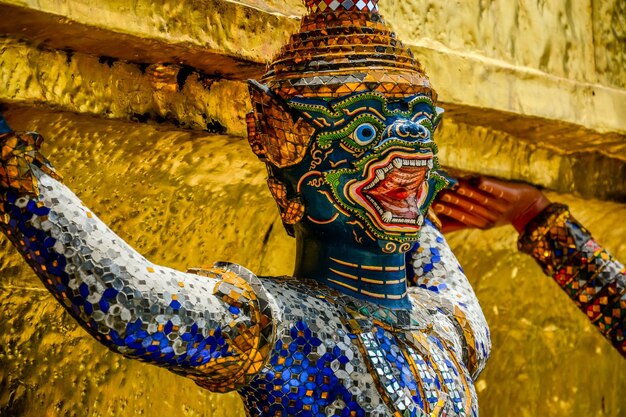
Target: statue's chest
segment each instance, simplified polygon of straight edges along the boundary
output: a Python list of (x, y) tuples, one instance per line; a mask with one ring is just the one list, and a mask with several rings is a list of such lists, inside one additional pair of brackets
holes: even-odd
[(269, 363), (261, 373), (245, 388), (240, 391), (249, 415), (256, 416), (438, 416), (472, 415), (468, 383), (463, 372), (442, 343), (433, 337), (424, 336), (417, 331), (390, 331), (376, 325), (364, 331), (353, 321), (330, 317), (319, 317), (298, 321), (290, 328), (284, 330), (277, 341)]

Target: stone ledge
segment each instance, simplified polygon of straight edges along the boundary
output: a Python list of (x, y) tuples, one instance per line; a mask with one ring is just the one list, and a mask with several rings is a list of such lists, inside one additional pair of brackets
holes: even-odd
[(563, 122), (579, 126), (602, 133), (612, 132), (626, 135), (626, 90), (556, 76), (531, 68), (512, 65), (502, 61), (489, 58), (472, 53), (462, 53), (448, 49), (437, 43), (424, 39), (418, 44), (411, 45), (412, 49), (427, 69), (432, 82), (437, 90), (442, 101), (454, 105), (500, 111), (524, 116)]
[(105, 118), (114, 118), (148, 122), (166, 123), (180, 128), (219, 133), (228, 133), (241, 136), (245, 135), (245, 113), (249, 107), (247, 87), (244, 82), (218, 79), (189, 67), (170, 65), (141, 65), (82, 54), (55, 50), (43, 50), (14, 39), (0, 37), (0, 81), (5, 87), (0, 89), (0, 101), (44, 106), (51, 109), (96, 115)]
[[(34, 7), (24, 0), (0, 0), (0, 14), (12, 18), (0, 20), (0, 32), (42, 43), (48, 47), (139, 63), (170, 63), (191, 66), (202, 72), (216, 76), (239, 80), (258, 77), (263, 73), (264, 65), (297, 28), (299, 19), (272, 9), (263, 1), (248, 4), (225, 0), (213, 0), (199, 4), (184, 1), (177, 6), (138, 2), (132, 10), (128, 4), (83, 0), (60, 6), (54, 0), (40, 1)], [(600, 132), (626, 133), (626, 91), (615, 88), (555, 76), (532, 68), (514, 65), (476, 53), (461, 53), (424, 37), (414, 42), (412, 48), (428, 70), (443, 102), (451, 105), (502, 111), (519, 115), (570, 123), (575, 132), (577, 125)]]
[[(180, 128), (245, 136), (245, 114), (250, 106), (245, 82), (213, 79), (188, 67), (152, 65), (146, 67), (122, 61), (112, 62), (84, 54), (42, 50), (6, 37), (0, 44), (0, 81), (8, 87), (0, 92), (0, 101), (9, 103), (139, 122), (165, 123), (165, 129)], [(562, 192), (604, 199), (621, 200), (626, 196), (626, 139), (620, 134), (602, 134), (568, 123), (449, 103), (441, 103), (447, 112), (437, 138), (444, 163), (451, 167), (504, 178), (525, 181)]]
[[(582, 146), (577, 150), (568, 152), (532, 142), (527, 139), (487, 126), (479, 125), (468, 115), (450, 114), (445, 118), (436, 138), (441, 162), (447, 167), (468, 172), (526, 182), (562, 193), (572, 193), (580, 196), (605, 200), (626, 201), (626, 162), (610, 155), (588, 150)], [(7, 120), (14, 129), (37, 130), (46, 137), (60, 124), (77, 124), (83, 126), (92, 123), (102, 127), (105, 137), (110, 130), (150, 131), (144, 146), (149, 146), (151, 140), (160, 136), (179, 131), (175, 126), (166, 123), (159, 127), (119, 120), (100, 120), (86, 114), (72, 114), (55, 109), (47, 110), (39, 104), (15, 103), (5, 103)], [(257, 170), (249, 179), (256, 178), (257, 183), (265, 176), (262, 164), (257, 163)], [(193, 142), (200, 132), (189, 131), (189, 143)], [(219, 143), (220, 136), (207, 135), (202, 141), (213, 140)], [(237, 123), (238, 115), (232, 115), (233, 126)], [(118, 140), (111, 135), (112, 146)], [(49, 120), (54, 120), (54, 125), (45, 125)], [(36, 120), (37, 124), (29, 124), (29, 120)], [(245, 125), (241, 119), (240, 124), (242, 131)], [(251, 162), (256, 159), (250, 154)], [(245, 139), (240, 138), (243, 142), (246, 148)]]
[[(148, 65), (117, 61), (109, 57), (95, 57), (80, 53), (55, 50), (43, 50), (11, 38), (0, 39), (2, 54), (0, 58), (0, 75), (6, 86), (0, 93), (0, 100), (44, 104), (49, 107), (78, 112), (85, 112), (108, 117), (160, 121), (168, 121), (178, 126), (195, 130), (226, 131), (236, 135), (245, 135), (244, 115), (248, 107), (246, 87), (241, 82), (221, 80), (191, 67)], [(447, 110), (447, 116), (466, 124), (490, 127), (562, 153), (585, 152), (592, 144), (594, 152), (621, 160), (626, 160), (626, 140), (623, 134), (611, 133), (602, 134), (575, 124), (491, 109), (442, 101), (441, 105)]]
[(621, 159), (601, 153), (596, 150), (583, 148), (573, 151), (569, 151), (529, 141), (527, 137), (514, 135), (488, 126), (477, 125), (476, 120), (466, 123), (464, 118), (454, 117), (445, 117), (435, 139), (439, 149), (440, 161), (447, 167), (506, 179), (526, 182), (561, 193), (571, 193), (587, 198), (595, 198), (605, 200), (626, 201), (626, 163)]
[(611, 158), (626, 164), (626, 135), (618, 133), (602, 133), (571, 123), (561, 121), (521, 115), (504, 111), (459, 105), (452, 103), (443, 103), (438, 104), (445, 109), (445, 120), (452, 119), (456, 122), (474, 126), (481, 126), (516, 137), (520, 140), (539, 147), (549, 149), (556, 154), (569, 155), (589, 153), (595, 153), (602, 157)]
[(201, 3), (183, 4), (190, 9), (181, 16), (167, 15), (164, 6), (151, 2), (126, 13), (119, 12), (130, 7), (120, 5), (118, 9), (108, 3), (95, 1), (72, 8), (68, 3), (61, 7), (53, 1), (44, 1), (33, 7), (25, 1), (6, 0), (0, 2), (0, 15), (12, 18), (0, 20), (0, 33), (23, 39), (49, 48), (107, 57), (137, 63), (166, 63), (188, 65), (219, 77), (241, 80), (261, 76), (265, 67), (265, 63), (298, 26), (298, 20), (225, 0), (212, 0), (208, 2), (213, 7), (208, 11), (200, 8)]

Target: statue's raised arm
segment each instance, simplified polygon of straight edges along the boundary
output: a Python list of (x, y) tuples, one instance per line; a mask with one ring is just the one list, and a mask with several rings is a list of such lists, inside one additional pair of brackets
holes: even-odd
[(626, 358), (626, 268), (591, 236), (590, 232), (575, 219), (564, 204), (552, 203), (536, 188), (527, 184), (503, 182), (495, 179), (474, 177), (468, 180), (463, 178), (454, 189), (442, 192), (434, 206), (444, 224), (444, 230), (456, 230), (468, 227), (488, 228), (492, 226), (510, 222), (520, 234), (518, 241), (519, 250), (533, 257), (547, 276), (551, 276), (579, 308), (622, 355)]
[(157, 365), (193, 379), (199, 384), (216, 391), (229, 391), (245, 385), (263, 366), (268, 356), (273, 334), (272, 312), (258, 279), (241, 267), (225, 265), (207, 271), (197, 270), (195, 274), (185, 273), (153, 264), (138, 253), (114, 233), (65, 186), (47, 161), (38, 151), (43, 139), (36, 133), (17, 133), (10, 130), (4, 121), (0, 135), (1, 156), (0, 165), (0, 228), (19, 251), (47, 288), (80, 324), (94, 337), (109, 348), (126, 356)]

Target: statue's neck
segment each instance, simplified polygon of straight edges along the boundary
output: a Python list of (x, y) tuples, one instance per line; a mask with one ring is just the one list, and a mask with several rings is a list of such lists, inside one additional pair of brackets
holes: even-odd
[(376, 304), (395, 309), (401, 309), (410, 308), (407, 292), (406, 265), (405, 254), (385, 254), (381, 252), (369, 251), (355, 244), (348, 244), (330, 239), (324, 241), (309, 237), (297, 236), (297, 256), (294, 276), (300, 278), (308, 278), (315, 279), (347, 295)]

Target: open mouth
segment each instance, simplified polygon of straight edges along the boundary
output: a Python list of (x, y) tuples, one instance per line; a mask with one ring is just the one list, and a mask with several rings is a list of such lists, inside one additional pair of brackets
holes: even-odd
[(386, 228), (391, 227), (401, 230), (407, 227), (411, 229), (419, 228), (425, 222), (420, 210), (428, 194), (428, 179), (430, 172), (434, 165), (432, 152), (415, 154), (411, 154), (403, 152), (392, 152), (383, 159), (370, 164), (366, 169), (365, 179), (351, 183), (348, 190), (351, 197), (371, 214), (376, 223)]

